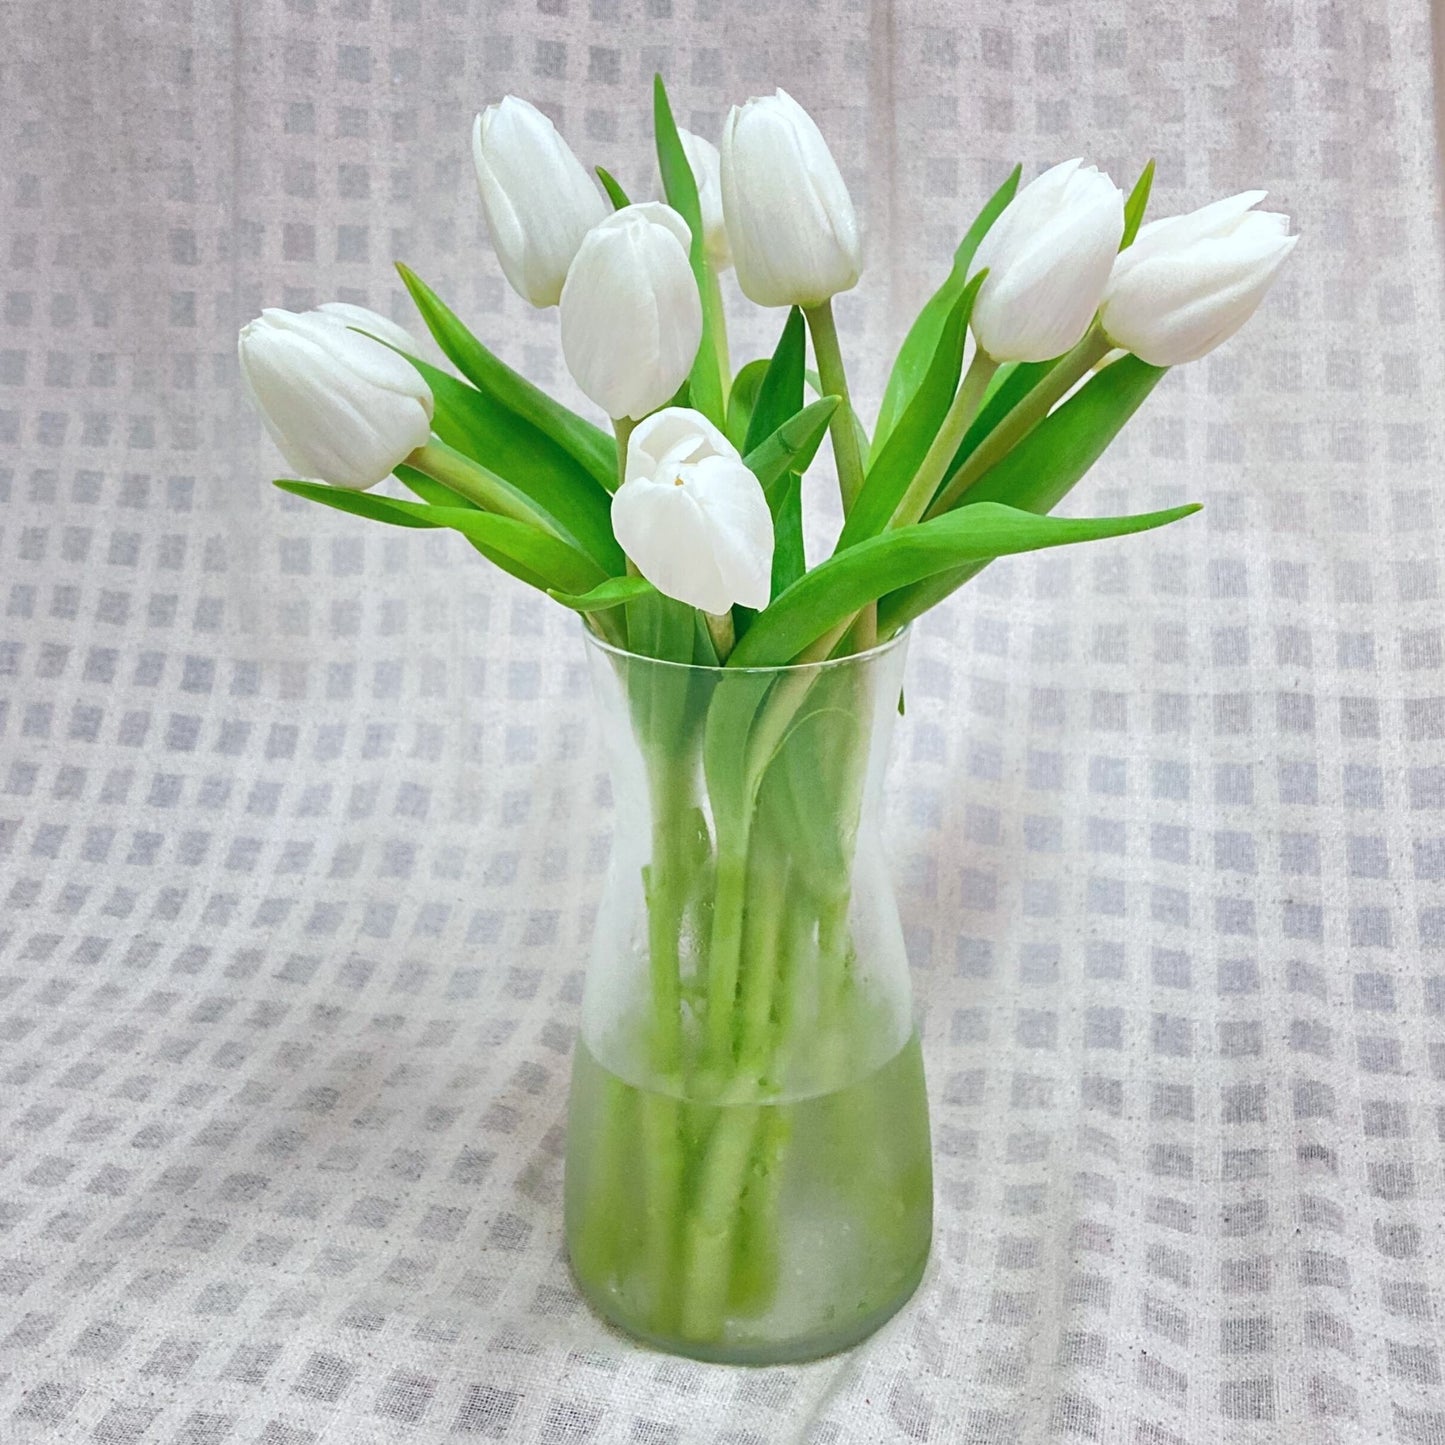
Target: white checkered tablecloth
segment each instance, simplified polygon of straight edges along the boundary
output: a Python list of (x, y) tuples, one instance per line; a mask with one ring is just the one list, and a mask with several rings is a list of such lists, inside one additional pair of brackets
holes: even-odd
[[(1445, 1100), (1445, 514), (1439, 48), (1426, 0), (1024, 0), (1004, 7), (967, 0), (130, 0), (10, 0), (0, 11), (0, 1430), (5, 1445), (292, 1445), (495, 1440), (554, 1445), (954, 1445), (1445, 1442), (1441, 1361)], [(238, 395), (233, 334), (262, 305), (353, 299), (412, 321), (390, 259), (410, 261), (505, 356), (569, 399), (551, 313), (534, 314), (506, 289), (483, 239), (467, 144), (472, 113), (510, 89), (544, 104), (583, 155), (645, 192), (651, 72), (666, 71), (682, 123), (715, 135), (729, 102), (783, 83), (820, 118), (867, 221), (868, 271), (839, 310), (860, 393), (876, 398), (890, 352), (976, 207), (1017, 158), (1029, 172), (1082, 151), (1126, 181), (1157, 154), (1156, 215), (1259, 184), (1305, 235), (1268, 305), (1234, 344), (1164, 383), (1079, 498), (1095, 513), (1205, 500), (1205, 517), (1156, 536), (1001, 563), (916, 632), (893, 782), (891, 825), (937, 1129), (938, 1235), (916, 1303), (855, 1354), (798, 1369), (728, 1371), (645, 1352), (603, 1328), (576, 1298), (562, 1257), (560, 1183), (567, 1070), (589, 933), (609, 846), (609, 796), (573, 624), (446, 536), (393, 532), (284, 499), (265, 484), (276, 463)], [(781, 315), (737, 313), (735, 354), (769, 350)]]

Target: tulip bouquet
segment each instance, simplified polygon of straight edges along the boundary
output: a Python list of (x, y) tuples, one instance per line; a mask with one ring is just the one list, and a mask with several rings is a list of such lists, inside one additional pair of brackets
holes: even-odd
[[(843, 1091), (890, 1053), (869, 1046), (886, 1008), (870, 984), (854, 878), (878, 683), (844, 660), (870, 657), (997, 556), (1154, 529), (1197, 509), (1083, 520), (1050, 515), (1171, 366), (1203, 356), (1250, 317), (1296, 239), (1253, 191), (1144, 225), (1153, 163), (1127, 196), (1099, 170), (1068, 160), (1022, 186), (1017, 168), (984, 206), (900, 347), (871, 429), (852, 404), (830, 301), (860, 279), (860, 232), (844, 181), (813, 119), (783, 91), (731, 110), (718, 148), (676, 126), (660, 79), (653, 109), (662, 200), (631, 202), (607, 170), (591, 177), (544, 114), (511, 96), (478, 117), (471, 139), (483, 210), (505, 278), (534, 307), (559, 307), (561, 352), (580, 390), (611, 419), (611, 436), (508, 369), (411, 270), (399, 268), (423, 321), (459, 377), (426, 362), (405, 330), (362, 308), (334, 303), (301, 315), (270, 309), (240, 333), (241, 374), (267, 429), (299, 477), (276, 484), (300, 497), (392, 525), (456, 530), (488, 560), (582, 616), (617, 690), (651, 825), (636, 877), (638, 925), (618, 942), (614, 982), (589, 984), (579, 1065), (595, 1069), (584, 1143), (569, 1162), (569, 1244), (583, 1286), (638, 1333), (698, 1352), (723, 1349), (780, 1304), (780, 1191), (797, 1133), (771, 1104)], [(876, 1202), (905, 1188), (875, 1175), (898, 1121), (879, 1106), (852, 1118), (850, 1163), (833, 1204), (876, 1238), (899, 1226)], [(844, 521), (832, 552), (810, 567), (805, 556), (801, 478), (829, 433)], [(719, 276), (729, 266), (748, 300), (787, 311), (774, 352), (732, 371)], [(848, 1284), (854, 1315), (880, 1307), (866, 1278)], [(370, 490), (392, 476), (411, 497)]]

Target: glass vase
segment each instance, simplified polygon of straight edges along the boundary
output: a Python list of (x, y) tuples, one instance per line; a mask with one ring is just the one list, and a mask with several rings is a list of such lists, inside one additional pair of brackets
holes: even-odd
[(903, 938), (880, 837), (882, 785), (907, 644), (901, 639), (848, 658), (793, 668), (739, 669), (658, 661), (617, 650), (588, 635), (589, 668), (611, 763), (617, 828), (588, 971), (571, 1087), (565, 1185), (566, 1237), (574, 1276), (585, 1297), (610, 1322), (657, 1347), (704, 1360), (758, 1364), (808, 1360), (850, 1346), (874, 1331), (910, 1298), (925, 1268), (932, 1232), (932, 1170), (927, 1101)]

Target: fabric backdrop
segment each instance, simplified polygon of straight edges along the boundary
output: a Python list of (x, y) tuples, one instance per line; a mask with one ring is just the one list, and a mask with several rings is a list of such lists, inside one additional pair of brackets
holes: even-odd
[[(1427, 0), (1017, 0), (515, 0), (9, 0), (0, 14), (0, 1440), (114, 1445), (499, 1440), (555, 1445), (875, 1445), (879, 1442), (1445, 1442), (1442, 1138), (1445, 1134), (1445, 641), (1441, 613), (1445, 356), (1432, 28)], [(889, 822), (915, 976), (936, 1129), (938, 1236), (917, 1301), (866, 1347), (815, 1366), (759, 1371), (705, 1367), (640, 1350), (598, 1324), (571, 1288), (561, 1247), (560, 1178), (568, 1057), (610, 831), (608, 793), (573, 623), (445, 537), (392, 532), (283, 498), (266, 485), (278, 464), (238, 396), (233, 334), (260, 306), (352, 299), (413, 321), (390, 260), (407, 259), (505, 356), (569, 398), (551, 313), (533, 314), (505, 287), (482, 234), (467, 145), (473, 112), (512, 89), (545, 106), (584, 156), (646, 191), (650, 75), (665, 70), (683, 123), (715, 135), (729, 103), (782, 83), (819, 117), (867, 221), (868, 269), (840, 317), (865, 400), (976, 207), (1018, 158), (1029, 171), (1082, 152), (1126, 182), (1157, 155), (1156, 215), (1261, 185), (1306, 238), (1247, 333), (1162, 386), (1079, 500), (1098, 513), (1205, 500), (1205, 516), (1156, 536), (1002, 563), (916, 630)], [(780, 313), (734, 321), (738, 356), (770, 349)]]

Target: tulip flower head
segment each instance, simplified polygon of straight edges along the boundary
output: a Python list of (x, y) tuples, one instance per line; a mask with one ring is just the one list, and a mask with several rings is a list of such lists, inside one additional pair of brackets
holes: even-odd
[(1153, 365), (1173, 366), (1200, 358), (1236, 332), (1254, 312), (1298, 238), (1288, 234), (1289, 218), (1283, 214), (1253, 210), (1267, 193), (1254, 190), (1220, 200), (1189, 214), (1159, 220), (1141, 228), (1133, 244), (1118, 255), (1104, 296), (1100, 319), (1107, 338)]
[(508, 96), (476, 117), (472, 139), (473, 155), (482, 204), (492, 241), (505, 277), (516, 292), (536, 307), (549, 307), (558, 302), (570, 265), (587, 231), (607, 214), (606, 204), (596, 184), (547, 116), (525, 100)]
[[(730, 268), (732, 261), (723, 212), (720, 172), (720, 155), (717, 147), (705, 138), (679, 126), (678, 134), (697, 187), (707, 255), (714, 269), (720, 271)], [(659, 193), (663, 190), (660, 173), (655, 178)]]
[(854, 206), (832, 154), (810, 114), (780, 88), (773, 96), (756, 98), (730, 110), (721, 145), (721, 181), (723, 213), (739, 286), (748, 298), (763, 306), (815, 306), (856, 285), (861, 271), (860, 234)]
[(691, 237), (686, 221), (674, 210), (660, 203), (639, 203), (612, 212), (588, 232), (567, 275), (560, 302), (561, 342), (565, 362), (582, 391), (613, 418), (641, 418), (667, 402), (690, 373), (702, 335), (701, 301), (688, 255)]
[(267, 431), (297, 475), (360, 491), (378, 484), (412, 452), (429, 442), (433, 395), (413, 365), (380, 342), (349, 328), (334, 313), (296, 313), (269, 307), (241, 330), (238, 346), (242, 382)]
[(336, 301), (322, 303), (312, 314), (333, 321), (342, 326), (362, 331), (409, 355), (416, 355), (419, 349), (416, 339), (402, 326), (377, 312), (356, 304)]
[(1124, 231), (1123, 195), (1108, 176), (1076, 159), (1054, 166), (1018, 192), (986, 233), (975, 254), (971, 273), (988, 270), (973, 305), (971, 324), (979, 346), (995, 361), (1044, 361), (1061, 355), (1081, 341), (1094, 317)]
[(654, 413), (635, 428), (628, 445), (624, 482), (612, 499), (612, 519), (615, 536), (640, 573), (664, 594), (717, 616), (737, 603), (759, 610), (769, 604), (774, 536), (772, 519), (763, 488), (725, 436), (699, 412), (674, 406)]

